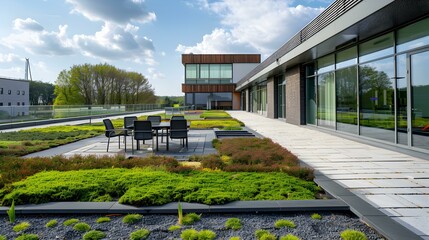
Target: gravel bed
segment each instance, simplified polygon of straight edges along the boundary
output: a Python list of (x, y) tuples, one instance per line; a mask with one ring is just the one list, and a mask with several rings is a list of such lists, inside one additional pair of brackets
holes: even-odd
[[(9, 239), (14, 239), (22, 233), (15, 233), (12, 228), (18, 223), (26, 221), (32, 225), (23, 232), (27, 233), (38, 234), (39, 238), (48, 240), (59, 239), (65, 239), (69, 240), (82, 239), (84, 233), (74, 230), (72, 226), (64, 226), (63, 223), (66, 219), (75, 218), (90, 225), (92, 229), (103, 231), (108, 236), (104, 239), (128, 239), (131, 232), (143, 228), (150, 230), (150, 234), (148, 239), (180, 239), (180, 234), (182, 230), (192, 228), (199, 230), (208, 229), (213, 231), (217, 234), (217, 239), (223, 239), (227, 240), (231, 237), (238, 236), (243, 240), (256, 239), (254, 234), (257, 229), (264, 229), (269, 231), (278, 237), (286, 235), (290, 233), (299, 237), (303, 240), (310, 239), (340, 239), (340, 233), (346, 229), (352, 229), (364, 232), (369, 239), (384, 239), (379, 234), (362, 222), (354, 215), (350, 213), (326, 212), (318, 212), (322, 216), (322, 220), (316, 220), (311, 218), (311, 213), (288, 213), (268, 214), (264, 213), (256, 214), (202, 214), (201, 219), (190, 226), (183, 226), (181, 230), (171, 232), (167, 231), (169, 227), (177, 224), (177, 215), (144, 215), (140, 221), (134, 224), (125, 224), (121, 222), (124, 215), (107, 215), (111, 218), (111, 222), (103, 223), (95, 223), (98, 218), (106, 215), (18, 215), (15, 224), (9, 223), (7, 216), (0, 216), (0, 235), (4, 235)], [(240, 218), (243, 227), (237, 231), (225, 229), (224, 225), (227, 219), (233, 217)], [(293, 221), (297, 227), (293, 229), (289, 228), (276, 229), (273, 224), (280, 219), (285, 219)], [(45, 227), (46, 222), (55, 219), (58, 221), (58, 225), (54, 227), (50, 228)]]

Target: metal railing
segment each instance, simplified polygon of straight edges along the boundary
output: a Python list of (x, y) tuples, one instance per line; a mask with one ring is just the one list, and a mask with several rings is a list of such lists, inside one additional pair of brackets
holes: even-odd
[(14, 123), (32, 121), (37, 121), (55, 119), (86, 117), (92, 117), (125, 114), (136, 112), (141, 112), (157, 110), (163, 110), (163, 106), (159, 104), (147, 104), (139, 105), (135, 104), (129, 105), (62, 105), (58, 106), (52, 105), (41, 105), (19, 106), (0, 106), (0, 125)]

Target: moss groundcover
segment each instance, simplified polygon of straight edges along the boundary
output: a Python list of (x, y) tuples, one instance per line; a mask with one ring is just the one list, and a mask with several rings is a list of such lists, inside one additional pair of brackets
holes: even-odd
[(120, 203), (138, 206), (160, 205), (175, 201), (204, 203), (205, 204), (222, 204), (237, 200), (271, 200), (314, 199), (315, 193), (320, 190), (314, 183), (296, 178), (280, 172), (267, 173), (195, 171), (184, 173), (175, 173), (149, 168), (137, 168), (131, 169), (115, 168), (113, 169), (99, 169), (59, 172), (55, 171), (41, 172), (6, 187), (1, 191), (2, 205), (10, 205), (14, 198), (16, 204), (41, 203), (53, 201), (109, 201), (118, 198)]

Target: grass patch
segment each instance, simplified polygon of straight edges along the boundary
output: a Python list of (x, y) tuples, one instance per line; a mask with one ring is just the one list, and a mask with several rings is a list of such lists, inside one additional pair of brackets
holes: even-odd
[(173, 225), (169, 227), (168, 230), (169, 231), (171, 232), (176, 231), (181, 229), (181, 226), (179, 225)]
[(286, 227), (291, 228), (296, 228), (296, 226), (294, 222), (289, 220), (283, 219), (279, 219), (281, 220), (276, 221), (274, 225), (277, 228), (282, 228)]
[(128, 224), (132, 224), (136, 223), (141, 220), (143, 216), (139, 214), (129, 214), (125, 216), (122, 220), (123, 223)]
[(45, 227), (50, 228), (57, 226), (58, 222), (57, 220), (51, 220), (45, 224)]
[(313, 213), (311, 216), (311, 218), (317, 220), (321, 220), (322, 218), (322, 216), (321, 215), (317, 213)]
[(37, 234), (23, 234), (21, 235), (14, 239), (17, 240), (39, 240), (39, 238)]
[(190, 213), (188, 214), (187, 214), (183, 217), (182, 222), (183, 225), (191, 225), (195, 222), (200, 220), (201, 217), (202, 216), (195, 213)]
[(82, 222), (78, 222), (80, 223), (76, 223), (73, 228), (75, 230), (82, 232), (86, 232), (90, 230), (91, 229), (90, 225), (87, 225), (89, 224)]
[(130, 240), (142, 240), (147, 239), (148, 235), (149, 237), (150, 231), (146, 229), (140, 229), (135, 231), (130, 234)]
[(236, 218), (229, 218), (225, 223), (225, 228), (228, 229), (237, 230), (241, 229), (242, 225), (240, 219)]
[(227, 119), (232, 117), (226, 112), (222, 110), (207, 110), (209, 111), (204, 111), (201, 115), (200, 113), (200, 118), (207, 119), (217, 119), (221, 118), (222, 119)]
[(300, 238), (292, 234), (288, 234), (286, 235), (281, 237), (280, 240), (300, 240)]
[(20, 232), (25, 230), (29, 228), (32, 225), (28, 222), (22, 222), (18, 224), (13, 227), (13, 230), (16, 232)]
[(77, 219), (71, 218), (73, 219), (69, 219), (65, 221), (64, 221), (63, 225), (66, 226), (71, 226), (79, 222), (79, 219)]
[(97, 219), (96, 222), (97, 223), (104, 223), (109, 222), (112, 220), (108, 217), (101, 217)]
[(100, 240), (106, 237), (106, 234), (104, 232), (96, 230), (92, 230), (90, 231), (85, 234), (84, 233), (83, 240)]
[(0, 191), (3, 205), (9, 205), (14, 198), (17, 204), (36, 204), (57, 201), (92, 201), (100, 196), (107, 194), (119, 199), (119, 203), (139, 206), (160, 205), (175, 201), (204, 203), (205, 204), (222, 204), (237, 200), (293, 200), (314, 199), (315, 194), (320, 190), (314, 183), (296, 178), (280, 172), (267, 173), (249, 172), (228, 172), (194, 171), (183, 173), (172, 173), (165, 170), (149, 168), (136, 168), (132, 169), (116, 168), (98, 169), (60, 172), (56, 171), (46, 171), (31, 176), (26, 179), (12, 184)]
[(367, 238), (365, 234), (363, 232), (355, 230), (349, 229), (347, 229), (340, 233), (341, 239), (346, 240), (367, 240)]
[(241, 122), (235, 119), (211, 119), (207, 120), (192, 120), (191, 123), (190, 128), (193, 129), (202, 129), (221, 128), (233, 128), (231, 127), (238, 128), (243, 126), (245, 125)]

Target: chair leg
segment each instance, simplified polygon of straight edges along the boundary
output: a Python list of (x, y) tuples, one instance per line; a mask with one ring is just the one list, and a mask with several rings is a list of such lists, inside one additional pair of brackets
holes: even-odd
[(107, 151), (108, 153), (110, 141), (110, 136), (108, 139)]
[(134, 138), (132, 138), (132, 154), (134, 154)]
[(120, 150), (120, 145), (121, 139), (119, 134), (118, 139), (119, 137), (118, 142), (118, 147)]
[(186, 137), (186, 147), (188, 150), (188, 137)]

